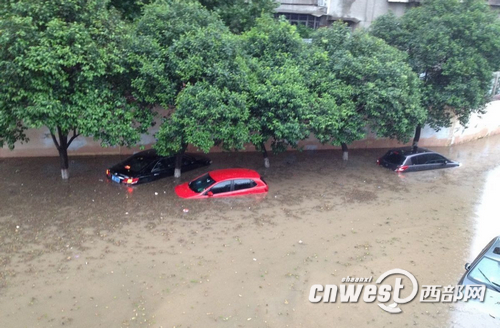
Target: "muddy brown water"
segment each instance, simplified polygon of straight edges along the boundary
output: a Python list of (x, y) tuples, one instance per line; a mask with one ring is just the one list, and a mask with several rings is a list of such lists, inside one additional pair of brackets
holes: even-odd
[[(0, 327), (369, 327), (496, 327), (500, 322), (456, 304), (421, 303), (416, 299), (400, 306), (404, 312), (396, 315), (384, 312), (374, 303), (311, 303), (308, 299), (311, 284), (340, 284), (343, 277), (377, 277), (390, 269), (401, 268), (411, 272), (421, 284), (456, 285), (464, 270), (463, 266), (494, 236), (500, 234), (496, 213), (499, 185), (500, 137), (490, 137), (463, 145), (434, 149), (463, 164), (460, 168), (399, 175), (375, 165), (375, 161), (385, 150), (352, 150), (347, 165), (341, 161), (341, 151), (317, 151), (289, 152), (271, 157), (271, 169), (265, 169), (259, 153), (234, 153), (212, 154), (213, 168), (246, 167), (258, 170), (270, 185), (270, 192), (264, 197), (198, 200), (180, 200), (172, 191), (178, 181), (170, 178), (132, 188), (125, 188), (105, 180), (104, 170), (122, 158), (108, 156), (71, 158), (69, 182), (60, 181), (57, 158), (0, 159)], [(202, 169), (182, 174), (182, 183), (202, 173)]]

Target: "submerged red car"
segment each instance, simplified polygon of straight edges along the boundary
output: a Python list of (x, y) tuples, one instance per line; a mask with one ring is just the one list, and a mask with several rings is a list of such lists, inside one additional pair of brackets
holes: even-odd
[(175, 189), (176, 194), (182, 198), (198, 198), (227, 197), (265, 193), (268, 191), (268, 185), (255, 170), (245, 169), (237, 168), (239, 169), (225, 169), (212, 171), (197, 178), (188, 183), (178, 185)]

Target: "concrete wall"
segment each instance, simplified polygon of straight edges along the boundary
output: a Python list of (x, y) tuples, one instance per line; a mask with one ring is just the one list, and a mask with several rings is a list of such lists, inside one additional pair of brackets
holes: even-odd
[(500, 99), (487, 104), (486, 113), (481, 115), (473, 115), (470, 120), (466, 129), (457, 122), (456, 121), (452, 128), (450, 142), (449, 144), (456, 144), (465, 142), (490, 135), (500, 134)]
[(407, 8), (410, 8), (411, 4), (407, 3), (391, 2), (384, 0), (330, 0), (327, 14), (336, 19), (345, 19), (343, 20), (351, 19), (359, 22), (359, 26), (366, 27), (370, 26), (373, 21), (378, 17), (391, 11), (395, 13), (395, 15), (399, 16), (403, 15)]
[[(420, 0), (326, 0), (328, 20), (341, 20), (355, 22), (358, 26), (368, 28), (375, 19), (382, 15), (386, 14), (391, 11), (397, 16), (402, 16), (406, 10), (419, 4)], [(275, 10), (279, 13), (281, 8), (287, 8), (287, 12), (291, 12), (289, 7), (295, 7), (298, 11), (301, 6), (307, 5), (311, 6), (314, 5), (319, 7), (316, 0), (309, 1), (291, 0), (283, 0), (281, 6)], [(499, 9), (500, 4), (500, 0), (488, 0), (488, 4), (495, 9)]]
[[(48, 129), (45, 128), (27, 130), (27, 135), (30, 141), (26, 143), (16, 143), (14, 150), (10, 150), (6, 147), (0, 149), (0, 158), (4, 157), (35, 157), (58, 156), (58, 152), (54, 145)], [(68, 150), (69, 156), (80, 155), (93, 155), (97, 154), (108, 155), (131, 154), (140, 150), (140, 145), (149, 146), (155, 142), (154, 135), (158, 128), (151, 129), (150, 135), (143, 135), (140, 144), (136, 147), (131, 148), (115, 146), (113, 147), (101, 147), (100, 143), (92, 138), (88, 138), (80, 136), (73, 141)]]
[(323, 10), (327, 16), (328, 20), (342, 20), (357, 23), (357, 26), (367, 27), (371, 25), (372, 21), (378, 17), (392, 11), (398, 16), (403, 15), (406, 10), (416, 3), (409, 0), (332, 0), (326, 1), (326, 7), (320, 7), (317, 0), (308, 1), (292, 0), (283, 0), (275, 11), (279, 13), (304, 13), (311, 8), (317, 8), (317, 10), (311, 9), (311, 13), (315, 11)]
[[(420, 147), (431, 147), (446, 146), (461, 143), (495, 134), (500, 134), (500, 100), (489, 102), (486, 108), (486, 113), (482, 115), (472, 115), (467, 129), (460, 125), (458, 121), (454, 121), (451, 127), (442, 129), (437, 132), (427, 126), (422, 129)], [(13, 151), (5, 147), (0, 150), (0, 158), (11, 157), (28, 157), (59, 156), (50, 135), (46, 128), (28, 130), (29, 142), (24, 144), (18, 143)], [(112, 147), (102, 148), (99, 143), (90, 138), (78, 137), (69, 148), (69, 156), (82, 155), (108, 155), (131, 154), (140, 150), (139, 146), (133, 148), (121, 147)], [(348, 146), (352, 149), (359, 148), (385, 148), (401, 146), (396, 140), (376, 138), (373, 133), (369, 133), (367, 138), (355, 142)], [(305, 149), (336, 149), (340, 148), (327, 145), (322, 145), (312, 136), (299, 145)], [(154, 134), (158, 129), (157, 125), (149, 134), (142, 137), (141, 144), (148, 148), (155, 142)], [(248, 145), (245, 151), (255, 151), (254, 146)], [(218, 148), (210, 150), (216, 152), (222, 151)], [(188, 151), (195, 152), (195, 148), (189, 148)]]

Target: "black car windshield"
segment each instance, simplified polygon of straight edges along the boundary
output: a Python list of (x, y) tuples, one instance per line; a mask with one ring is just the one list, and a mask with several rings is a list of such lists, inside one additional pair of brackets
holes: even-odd
[(158, 157), (148, 156), (144, 156), (138, 155), (140, 156), (134, 156), (122, 163), (123, 167), (124, 167), (129, 170), (132, 174), (136, 174), (141, 172), (146, 166), (153, 162), (153, 161), (158, 159)]
[(388, 153), (385, 157), (385, 160), (390, 163), (400, 165), (404, 162), (406, 157), (400, 154), (399, 152), (395, 151), (396, 152), (392, 152)]
[(494, 290), (500, 293), (500, 262), (489, 258), (485, 256), (472, 270), (469, 274), (469, 277), (478, 282), (485, 285), (489, 288)]
[(210, 186), (216, 182), (212, 179), (208, 173), (201, 177), (190, 182), (189, 186), (191, 190), (197, 193), (199, 193), (203, 191)]

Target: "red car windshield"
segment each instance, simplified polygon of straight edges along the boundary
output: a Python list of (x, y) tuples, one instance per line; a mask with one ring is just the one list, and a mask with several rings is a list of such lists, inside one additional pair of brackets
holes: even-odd
[(188, 184), (190, 189), (195, 192), (199, 193), (203, 191), (210, 186), (216, 182), (212, 179), (208, 173), (201, 177), (192, 181)]

